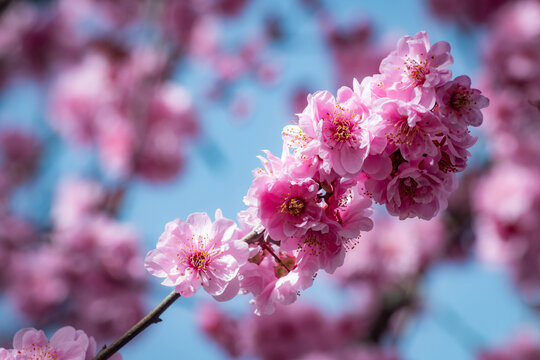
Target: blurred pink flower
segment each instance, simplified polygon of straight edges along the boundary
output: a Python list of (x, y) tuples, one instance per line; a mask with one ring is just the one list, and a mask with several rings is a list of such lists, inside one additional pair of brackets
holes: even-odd
[(326, 36), (326, 40), (330, 46), (335, 63), (337, 67), (337, 76), (339, 85), (350, 85), (351, 79), (356, 78), (361, 79), (372, 74), (377, 72), (381, 61), (387, 51), (385, 47), (379, 45), (374, 41), (372, 27), (368, 22), (357, 22), (346, 28), (338, 28), (336, 24), (326, 16), (323, 16), (319, 22)]
[(275, 313), (270, 316), (253, 316), (249, 318), (247, 326), (251, 334), (251, 346), (249, 352), (261, 359), (267, 360), (296, 359), (309, 352), (326, 350), (331, 348), (340, 341), (335, 335), (333, 323), (328, 319), (315, 307), (299, 304), (278, 307)]
[(74, 178), (64, 178), (59, 184), (56, 191), (51, 213), (52, 218), (55, 228), (62, 229), (77, 225), (85, 218), (98, 212), (103, 204), (106, 196), (106, 191), (100, 183), (89, 180)]
[[(14, 359), (44, 359), (67, 360), (91, 360), (94, 356), (96, 352), (96, 343), (93, 337), (89, 337), (83, 330), (75, 330), (73, 327), (67, 326), (59, 329), (55, 332), (49, 341), (42, 330), (38, 330), (31, 328), (25, 328), (20, 330), (14, 335), (13, 344), (13, 349), (9, 350)], [(115, 359), (120, 360), (121, 356), (117, 355)]]
[(374, 229), (360, 238), (352, 249), (346, 254), (344, 265), (337, 270), (335, 274), (340, 282), (348, 285), (373, 287), (379, 291), (401, 282), (406, 279), (422, 273), (429, 264), (433, 263), (442, 252), (445, 240), (443, 224), (439, 218), (435, 218), (428, 221), (417, 219), (398, 220), (394, 217), (385, 216), (376, 218)]
[(36, 136), (31, 133), (13, 128), (7, 128), (0, 131), (0, 165), (1, 171), (5, 174), (12, 184), (17, 185), (34, 176), (38, 168), (42, 152), (42, 145)]
[(477, 253), (483, 260), (507, 267), (514, 276), (523, 290), (533, 292), (538, 288), (539, 282), (538, 276), (540, 263), (538, 237), (538, 219), (540, 215), (540, 188), (537, 181), (540, 172), (537, 168), (521, 166), (514, 163), (500, 162), (478, 181), (473, 192), (474, 200), (473, 205), (476, 212), (475, 225)]
[(219, 309), (216, 304), (208, 303), (201, 306), (197, 312), (197, 322), (206, 335), (214, 341), (232, 357), (238, 357), (242, 355), (246, 352), (246, 341), (249, 336), (247, 332), (243, 330), (243, 324)]
[(431, 12), (438, 17), (445, 20), (457, 22), (460, 26), (468, 27), (488, 22), (493, 18), (493, 14), (506, 3), (514, 2), (516, 0), (477, 0), (473, 1), (465, 0), (429, 0), (428, 3)]

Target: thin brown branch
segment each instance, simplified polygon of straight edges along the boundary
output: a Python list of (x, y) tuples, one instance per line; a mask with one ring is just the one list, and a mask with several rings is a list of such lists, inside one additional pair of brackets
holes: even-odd
[(152, 324), (157, 323), (161, 321), (160, 317), (162, 313), (181, 296), (173, 290), (165, 299), (141, 320), (110, 346), (104, 346), (95, 357), (94, 360), (103, 360), (108, 359), (139, 334)]

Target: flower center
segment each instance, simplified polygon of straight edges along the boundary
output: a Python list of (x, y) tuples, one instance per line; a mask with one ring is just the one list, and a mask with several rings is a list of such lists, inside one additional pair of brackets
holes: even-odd
[(327, 118), (323, 120), (323, 135), (327, 143), (331, 146), (337, 146), (339, 149), (343, 144), (347, 144), (352, 147), (356, 147), (358, 141), (356, 132), (358, 131), (357, 122), (359, 115), (355, 112), (348, 113), (348, 110), (343, 108), (340, 104), (336, 104), (334, 112), (332, 113), (326, 112)]
[(412, 146), (414, 140), (416, 136), (420, 134), (420, 130), (418, 126), (410, 127), (408, 123), (408, 117), (403, 117), (397, 121), (395, 121), (393, 125), (394, 129), (393, 128), (394, 133), (389, 133), (385, 134), (395, 145), (400, 146), (402, 145), (407, 146)]
[(404, 179), (403, 180), (400, 185), (400, 192), (403, 198), (409, 200), (410, 202), (414, 202), (414, 198), (416, 195), (418, 184), (415, 180), (409, 177)]
[(457, 91), (452, 94), (450, 102), (450, 106), (454, 109), (456, 110), (460, 110), (470, 105), (471, 99), (470, 101), (469, 94), (465, 91)]
[(282, 204), (282, 213), (287, 213), (293, 216), (299, 216), (304, 210), (305, 206), (304, 201), (298, 198), (292, 198)]
[(204, 271), (206, 268), (208, 264), (207, 254), (203, 253), (205, 252), (198, 252), (192, 253), (189, 257), (189, 263), (190, 263), (192, 267), (199, 271)]
[(23, 347), (22, 349), (17, 351), (18, 354), (25, 355), (28, 359), (33, 360), (54, 360), (57, 358), (57, 354), (55, 350), (50, 348), (49, 345), (37, 345), (33, 344), (30, 348)]
[(413, 59), (407, 57), (405, 63), (404, 61), (405, 68), (409, 78), (413, 81), (413, 86), (420, 86), (424, 84), (426, 76), (429, 72), (427, 64), (427, 59), (419, 62)]
[(335, 141), (338, 142), (343, 142), (347, 141), (353, 136), (350, 131), (350, 121), (346, 121), (348, 122), (337, 123), (334, 132), (333, 136)]

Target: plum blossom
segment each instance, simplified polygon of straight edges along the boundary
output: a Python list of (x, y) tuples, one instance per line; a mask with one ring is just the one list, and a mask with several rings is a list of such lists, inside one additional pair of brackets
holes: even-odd
[(487, 107), (490, 101), (476, 89), (471, 89), (471, 81), (468, 76), (462, 75), (447, 83), (437, 89), (437, 101), (438, 109), (446, 121), (451, 125), (462, 127), (471, 126), (477, 126), (481, 125), (483, 118), (480, 109)]
[(445, 130), (439, 119), (425, 108), (419, 105), (411, 104), (397, 100), (380, 100), (374, 104), (375, 108), (374, 115), (369, 119), (372, 129), (373, 137), (379, 138), (378, 142), (383, 144), (386, 139), (387, 143), (385, 150), (386, 154), (390, 154), (399, 149), (401, 154), (406, 161), (418, 160), (427, 155), (431, 156), (435, 156), (439, 153), (436, 146), (432, 141), (435, 137), (435, 135)]
[(438, 167), (435, 169), (434, 163), (433, 159), (426, 158), (417, 165), (406, 162), (400, 164), (395, 175), (385, 180), (367, 180), (365, 185), (367, 190), (371, 193), (375, 201), (386, 205), (387, 212), (392, 215), (399, 216), (400, 220), (410, 217), (418, 217), (422, 219), (428, 220), (435, 216), (439, 211), (447, 207), (447, 200), (449, 195), (455, 188), (457, 184), (454, 173), (445, 174), (439, 172)]
[[(0, 349), (0, 358), (5, 355), (7, 359), (44, 359), (67, 360), (90, 360), (95, 356), (96, 350), (96, 343), (93, 337), (89, 336), (82, 330), (77, 330), (69, 326), (58, 329), (49, 340), (42, 330), (37, 330), (33, 328), (25, 328), (20, 330), (14, 335), (13, 344), (13, 349), (8, 350), (4, 349)], [(114, 359), (120, 360), (121, 356), (117, 354)]]
[(313, 145), (317, 150), (317, 154), (323, 161), (322, 169), (328, 174), (333, 170), (340, 176), (353, 177), (360, 172), (363, 162), (369, 151), (369, 136), (365, 122), (369, 113), (367, 107), (361, 103), (357, 94), (347, 87), (341, 87), (336, 98), (327, 91), (322, 91), (308, 96), (308, 105), (299, 116), (298, 125), (301, 131), (286, 128), (284, 133), (296, 132), (310, 141), (314, 141)]
[(450, 45), (443, 41), (431, 45), (428, 34), (424, 31), (420, 31), (414, 37), (408, 36), (402, 37), (398, 42), (396, 49), (381, 61), (380, 72), (387, 77), (384, 82), (388, 92), (402, 100), (419, 104), (429, 109), (435, 105), (436, 98), (435, 93), (435, 87), (442, 85), (451, 79), (452, 74), (448, 67), (454, 62), (450, 52)]
[(279, 262), (272, 258), (268, 253), (274, 250), (268, 247), (250, 262), (240, 268), (241, 278), (241, 290), (243, 294), (252, 293), (253, 297), (251, 303), (255, 305), (254, 313), (258, 315), (265, 314), (272, 314), (278, 304), (285, 305), (289, 305), (296, 301), (300, 291), (307, 289), (313, 284), (315, 274), (318, 269), (318, 264), (314, 262), (312, 258), (297, 259), (294, 253), (280, 252), (279, 258)]
[(189, 216), (186, 221), (178, 219), (168, 223), (165, 228), (165, 232), (159, 238), (156, 249), (149, 252), (145, 260), (145, 267), (152, 275), (165, 278), (162, 284), (168, 286), (173, 286), (180, 295), (188, 297), (193, 296), (201, 286), (211, 295), (221, 300), (227, 300), (235, 296), (239, 289), (238, 272), (241, 264), (247, 262), (248, 250), (248, 245), (233, 238), (236, 226), (233, 221), (222, 217), (219, 211), (213, 224), (206, 213), (196, 213)]
[(308, 177), (297, 178), (287, 173), (285, 162), (268, 152), (268, 159), (262, 159), (265, 169), (255, 173), (256, 176), (244, 200), (245, 203), (257, 211), (257, 216), (271, 238), (278, 241), (291, 237), (303, 236), (309, 229), (322, 230), (326, 229), (326, 225), (321, 220), (323, 210), (321, 202), (318, 196), (319, 186), (316, 181)]

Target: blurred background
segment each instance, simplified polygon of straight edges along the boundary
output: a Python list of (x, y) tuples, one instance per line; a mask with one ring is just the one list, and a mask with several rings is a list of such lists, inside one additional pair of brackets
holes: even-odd
[(104, 344), (118, 337), (170, 292), (143, 269), (143, 256), (153, 247), (167, 222), (202, 211), (213, 214), (218, 207), (232, 220), (245, 207), (242, 201), (263, 148), (279, 154), (282, 146), (281, 131), (306, 105), (306, 94), (324, 89), (334, 92), (341, 86), (378, 72), (379, 63), (401, 37), (426, 29), (433, 43), (446, 40), (452, 47), (454, 76), (468, 74), (492, 103), (484, 112), (484, 124), (472, 134), (480, 138), (447, 211), (430, 221), (392, 219), (376, 208), (375, 229), (366, 235), (335, 276), (320, 275), (312, 288), (302, 293), (299, 301), (269, 317), (255, 317), (248, 298), (240, 296), (220, 305), (201, 292), (192, 298), (181, 298), (162, 317), (164, 322), (154, 325), (121, 351), (125, 359), (165, 358), (170, 359), (341, 359), (470, 360), (540, 359), (540, 297), (540, 141), (540, 0), (424, 0), (391, 2), (330, 0), (172, 0), (168, 1), (100, 0), (21, 1), (2, 1), (0, 23), (0, 346), (9, 347), (14, 333), (23, 326), (41, 328), (50, 333), (67, 324), (84, 330)]

